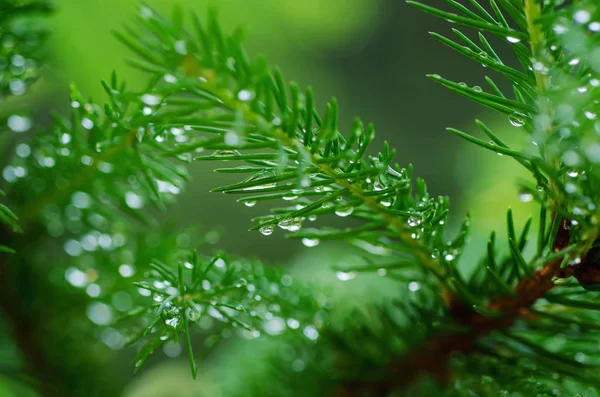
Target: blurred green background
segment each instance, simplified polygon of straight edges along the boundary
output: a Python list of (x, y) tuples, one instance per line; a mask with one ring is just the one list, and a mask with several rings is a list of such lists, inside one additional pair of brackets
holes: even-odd
[[(485, 84), (486, 69), (459, 56), (430, 37), (428, 30), (451, 34), (449, 24), (426, 15), (397, 0), (222, 0), (210, 2), (219, 8), (223, 25), (230, 29), (241, 24), (248, 32), (247, 46), (251, 55), (262, 53), (281, 67), (288, 79), (312, 85), (321, 105), (333, 94), (340, 100), (341, 127), (349, 127), (354, 117), (359, 116), (366, 122), (375, 122), (379, 148), (385, 139), (398, 151), (397, 160), (403, 167), (413, 162), (416, 175), (427, 180), (432, 194), (450, 195), (455, 224), (471, 209), (473, 217), (472, 249), (462, 259), (467, 262), (483, 251), (490, 230), (504, 231), (504, 212), (497, 210), (513, 206), (519, 225), (523, 223), (534, 206), (518, 202), (515, 176), (521, 174), (519, 168), (509, 159), (467, 144), (444, 130), (449, 125), (475, 134), (475, 116), (497, 127), (509, 143), (524, 144), (525, 133), (511, 126), (506, 118), (488, 112), (427, 79), (425, 73), (437, 73), (472, 86)], [(129, 52), (113, 38), (110, 30), (119, 29), (130, 21), (138, 6), (137, 0), (62, 0), (52, 20), (54, 29), (50, 43), (53, 60), (46, 81), (39, 85), (37, 114), (42, 120), (51, 108), (61, 113), (68, 112), (68, 83), (75, 83), (84, 94), (103, 103), (103, 94), (100, 81), (116, 69), (131, 85), (141, 84), (144, 78), (124, 64)], [(280, 232), (268, 237), (246, 232), (252, 216), (266, 212), (266, 207), (247, 208), (232, 197), (208, 193), (209, 189), (223, 182), (223, 177), (212, 172), (212, 164), (196, 163), (190, 165), (193, 179), (164, 220), (180, 227), (195, 226), (203, 230), (215, 229), (224, 231), (218, 246), (233, 253), (263, 258), (279, 264), (318, 263), (320, 267), (346, 260), (342, 252), (323, 245), (309, 252), (296, 241), (286, 241)], [(184, 361), (172, 361), (140, 374), (129, 389), (132, 396), (188, 395), (183, 390), (194, 390), (184, 385), (191, 381)], [(150, 0), (149, 5), (163, 13), (169, 13), (175, 2), (202, 15), (209, 3), (204, 0)], [(359, 289), (354, 281), (343, 285), (347, 293), (368, 295), (370, 290), (368, 282)], [(500, 44), (500, 56), (510, 57), (510, 46)], [(314, 273), (304, 271), (304, 278), (316, 280)], [(226, 353), (220, 360), (222, 366), (229, 366)], [(172, 386), (181, 391), (174, 394)]]

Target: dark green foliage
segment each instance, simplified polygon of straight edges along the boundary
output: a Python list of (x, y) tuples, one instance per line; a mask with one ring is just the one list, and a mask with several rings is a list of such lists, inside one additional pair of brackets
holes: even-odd
[[(530, 172), (530, 181), (522, 182), (520, 200), (540, 203), (538, 218), (515, 219), (510, 208), (506, 214), (507, 234), (491, 233), (485, 257), (468, 269), (459, 261), (468, 239), (470, 220), (467, 215), (455, 236), (447, 236), (449, 198), (430, 196), (424, 181), (414, 177), (411, 164), (402, 169), (386, 141), (377, 153), (371, 147), (376, 131), (357, 119), (348, 133), (340, 132), (337, 100), (332, 99), (319, 114), (312, 91), (287, 82), (279, 69), (245, 54), (241, 33), (223, 34), (214, 12), (204, 21), (192, 15), (192, 31), (185, 30), (182, 10), (176, 9), (171, 22), (144, 5), (134, 25), (116, 35), (136, 56), (129, 64), (149, 75), (144, 90), (131, 90), (114, 75), (104, 85), (108, 102), (99, 106), (72, 89), (72, 114), (69, 118), (56, 117), (50, 132), (38, 134), (30, 144), (21, 144), (3, 171), (8, 199), (17, 214), (0, 204), (0, 220), (12, 228), (2, 233), (1, 251), (18, 250), (13, 259), (2, 258), (16, 282), (41, 286), (45, 294), (59, 294), (102, 330), (100, 340), (116, 351), (128, 344), (139, 347), (133, 366), (137, 372), (156, 349), (185, 345), (193, 378), (198, 372), (196, 357), (206, 357), (221, 339), (271, 337), (269, 341), (256, 341), (266, 365), (241, 371), (238, 381), (222, 387), (228, 395), (382, 394), (471, 396), (516, 395), (566, 395), (600, 388), (597, 346), (600, 273), (597, 268), (599, 173), (600, 7), (593, 1), (492, 0), (485, 3), (448, 0), (448, 11), (412, 1), (408, 4), (476, 32), (453, 30), (453, 39), (432, 32), (436, 39), (512, 84), (513, 92), (503, 92), (491, 77), (484, 78), (489, 90), (431, 75), (432, 80), (485, 107), (499, 112), (526, 137), (524, 147), (508, 147), (500, 133), (477, 119), (478, 132), (449, 131), (481, 147), (515, 159)], [(200, 254), (190, 248), (211, 243), (209, 236), (193, 240), (188, 232), (172, 238), (146, 233), (146, 227), (159, 225), (154, 213), (171, 205), (189, 177), (185, 165), (193, 161), (221, 162), (215, 172), (242, 175), (241, 182), (214, 188), (251, 207), (260, 201), (272, 204), (270, 212), (255, 219), (251, 230), (269, 236), (279, 228), (310, 247), (324, 240), (342, 240), (364, 251), (364, 265), (336, 268), (342, 282), (369, 271), (397, 284), (399, 293), (361, 311), (343, 313), (335, 299), (277, 269), (207, 248)], [(100, 348), (82, 362), (68, 361), (59, 366), (55, 389), (89, 393), (81, 378), (108, 360), (109, 354)], [(53, 271), (48, 278), (40, 256), (19, 254), (32, 246), (39, 250), (51, 241), (60, 243), (66, 253), (53, 253), (68, 263), (65, 273)], [(62, 340), (56, 331), (63, 322), (76, 321), (55, 306), (52, 315), (36, 320), (35, 329), (50, 329), (41, 352)], [(514, 60), (501, 60), (486, 35), (496, 35), (514, 50)], [(335, 215), (353, 220), (346, 229), (323, 226), (321, 220)], [(68, 348), (83, 346), (96, 328), (80, 324), (79, 341)], [(116, 387), (95, 382), (94, 393), (111, 394)], [(34, 302), (23, 302), (26, 314), (40, 313)], [(27, 235), (41, 225), (47, 235)], [(18, 274), (19, 266), (26, 266), (28, 274)], [(15, 237), (22, 227), (26, 237)]]
[[(10, 96), (21, 96), (25, 94), (30, 84), (38, 78), (41, 50), (44, 38), (47, 34), (45, 15), (51, 10), (50, 3), (44, 0), (36, 1), (23, 1), (3, 0), (0, 4), (0, 99)], [(14, 114), (5, 120), (4, 125), (17, 132), (22, 132), (30, 128), (31, 120), (19, 114)], [(11, 209), (0, 203), (0, 223), (7, 224), (14, 232), (20, 232), (20, 228), (17, 217)], [(0, 252), (12, 253), (14, 251), (0, 242)], [(5, 192), (0, 188), (0, 196), (4, 196)]]
[(44, 0), (30, 0), (26, 1), (14, 0), (1, 0), (0, 5), (0, 58), (0, 95), (22, 95), (27, 91), (28, 87), (39, 75), (40, 52), (43, 47), (43, 39), (48, 33), (44, 16), (51, 10), (51, 2)]

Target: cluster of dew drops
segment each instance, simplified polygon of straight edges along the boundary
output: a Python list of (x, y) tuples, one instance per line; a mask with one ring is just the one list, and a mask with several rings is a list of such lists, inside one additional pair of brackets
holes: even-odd
[[(29, 85), (24, 75), (34, 70), (36, 66), (36, 62), (32, 59), (28, 59), (20, 54), (15, 54), (8, 59), (0, 56), (0, 81), (8, 81), (8, 86), (10, 93), (16, 96), (24, 95)], [(33, 124), (31, 118), (21, 113), (13, 113), (7, 119), (6, 124), (9, 129), (16, 133), (24, 133), (30, 130)], [(16, 179), (25, 177), (27, 173), (26, 168), (21, 166), (16, 167), (12, 166), (7, 166), (3, 171), (3, 178), (9, 182), (14, 182)], [(11, 52), (16, 44), (15, 39), (6, 34), (2, 39), (1, 45), (3, 51)], [(18, 157), (28, 157), (31, 152), (29, 146), (23, 143), (18, 145), (17, 150)]]
[(23, 51), (27, 52), (27, 46), (35, 46), (39, 39), (34, 35), (29, 35), (24, 43), (19, 43), (12, 34), (4, 34), (1, 39), (0, 46), (0, 54), (0, 82), (7, 82), (8, 91), (13, 95), (18, 96), (25, 94), (28, 88), (32, 76), (36, 74), (37, 63), (34, 59), (28, 58)]
[[(296, 318), (283, 315), (280, 305), (275, 303), (268, 303), (258, 292), (257, 287), (242, 277), (235, 285), (236, 288), (245, 288), (248, 293), (247, 297), (258, 306), (249, 307), (239, 304), (234, 308), (223, 307), (220, 309), (231, 314), (235, 312), (246, 313), (251, 317), (264, 319), (259, 329), (253, 326), (244, 327), (242, 334), (246, 339), (253, 339), (259, 337), (262, 331), (269, 335), (278, 335), (288, 330), (297, 330), (310, 341), (315, 341), (319, 336), (318, 328), (322, 325), (319, 321), (309, 322), (304, 325)], [(172, 330), (180, 330), (183, 324), (183, 315), (191, 322), (197, 323), (205, 327), (215, 319), (222, 321), (228, 321), (218, 309), (214, 308), (220, 304), (213, 298), (207, 306), (196, 303), (188, 299), (183, 309), (181, 305), (165, 300), (167, 296), (177, 295), (179, 291), (167, 281), (153, 281), (153, 288), (164, 290), (164, 294), (150, 293), (146, 290), (139, 290), (146, 295), (152, 295), (153, 300), (164, 305), (161, 318), (165, 325)], [(271, 283), (269, 289), (274, 292), (292, 285), (293, 280), (290, 275), (284, 274), (278, 283)], [(210, 281), (204, 280), (201, 285), (202, 289), (209, 291), (212, 287)], [(214, 266), (221, 267), (225, 266), (225, 261), (220, 258)], [(185, 262), (185, 267), (189, 269), (194, 266), (190, 263)], [(230, 322), (233, 327), (238, 327), (237, 322)], [(164, 335), (163, 340), (167, 340), (170, 336)], [(225, 330), (229, 336), (231, 331)]]
[[(287, 217), (280, 219), (275, 223), (265, 225), (259, 229), (261, 234), (267, 236), (273, 234), (276, 226), (284, 230), (291, 232), (296, 232), (301, 229), (305, 220), (313, 222), (317, 220), (317, 215), (310, 215), (306, 217)], [(339, 196), (322, 204), (322, 209), (327, 209), (334, 208), (334, 213), (338, 216), (343, 218), (348, 217), (353, 214), (355, 208), (350, 204), (345, 202), (341, 196)], [(293, 202), (297, 200), (304, 191), (304, 188), (291, 189), (290, 193), (283, 196), (283, 200)], [(320, 241), (318, 238), (303, 238), (302, 243), (307, 247), (315, 247), (319, 245)], [(314, 189), (315, 192), (326, 192), (333, 191), (333, 188), (326, 186), (316, 186)], [(294, 205), (295, 210), (302, 210), (307, 205), (297, 202)], [(247, 207), (252, 207), (256, 205), (256, 201), (243, 201)]]
[[(26, 50), (26, 47), (35, 47), (39, 39), (36, 35), (29, 35), (21, 47), (13, 35), (7, 33), (2, 36), (0, 44), (0, 53), (6, 54), (6, 56), (0, 56), (0, 82), (7, 82), (8, 91), (13, 95), (18, 96), (24, 95), (27, 91), (31, 82), (31, 76), (35, 75), (37, 67), (37, 62), (33, 59), (27, 57), (21, 50)], [(6, 124), (9, 129), (16, 133), (26, 133), (32, 128), (33, 123), (30, 117), (24, 114), (19, 112), (10, 115), (7, 119)], [(3, 178), (9, 182), (12, 182), (27, 175), (26, 167), (10, 165), (3, 169)], [(27, 144), (22, 143), (17, 146), (17, 155), (23, 158), (28, 157), (32, 151)]]

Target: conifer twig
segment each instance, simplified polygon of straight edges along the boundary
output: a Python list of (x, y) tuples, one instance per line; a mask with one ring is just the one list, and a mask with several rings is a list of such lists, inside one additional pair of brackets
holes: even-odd
[(439, 334), (428, 339), (420, 346), (403, 358), (394, 360), (389, 364), (387, 373), (383, 377), (383, 381), (370, 383), (362, 382), (345, 384), (339, 388), (336, 395), (343, 396), (361, 396), (365, 391), (374, 392), (378, 395), (385, 395), (393, 390), (405, 388), (411, 384), (422, 375), (429, 375), (445, 384), (451, 377), (448, 365), (452, 355), (456, 353), (466, 354), (475, 351), (479, 340), (493, 332), (503, 329), (512, 325), (518, 317), (528, 314), (528, 308), (555, 287), (553, 277), (564, 277), (568, 274), (561, 274), (560, 266), (562, 262), (562, 257), (547, 264), (540, 270), (535, 272), (533, 279), (525, 278), (514, 288), (514, 294), (501, 297), (490, 302), (487, 306), (487, 310), (503, 314), (498, 317), (486, 316), (466, 308), (452, 297), (448, 298), (450, 307), (456, 322), (469, 328), (469, 332), (455, 332)]

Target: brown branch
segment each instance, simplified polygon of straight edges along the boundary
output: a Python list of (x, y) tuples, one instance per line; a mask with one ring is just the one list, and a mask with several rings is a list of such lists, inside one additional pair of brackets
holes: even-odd
[[(421, 345), (404, 357), (394, 360), (389, 364), (387, 373), (383, 380), (370, 382), (363, 381), (351, 382), (337, 389), (334, 394), (341, 397), (372, 395), (385, 395), (397, 389), (406, 388), (422, 375), (429, 375), (443, 384), (447, 383), (451, 376), (448, 366), (452, 355), (456, 353), (472, 353), (479, 340), (494, 331), (503, 329), (512, 325), (519, 316), (527, 315), (529, 307), (554, 287), (553, 277), (564, 278), (574, 275), (583, 284), (584, 280), (577, 276), (586, 275), (588, 282), (594, 277), (593, 281), (600, 282), (600, 271), (585, 258), (578, 266), (566, 269), (561, 269), (562, 258), (546, 264), (542, 269), (535, 272), (532, 278), (523, 278), (514, 289), (514, 295), (507, 295), (490, 301), (487, 306), (488, 311), (503, 313), (500, 317), (484, 316), (466, 307), (456, 297), (449, 295), (446, 298), (451, 314), (456, 322), (469, 328), (471, 332), (451, 332), (440, 334), (428, 339)], [(568, 245), (570, 221), (563, 221), (555, 240), (554, 249), (557, 253)], [(589, 259), (594, 255), (588, 254)]]
[[(488, 317), (472, 311), (467, 318), (457, 319), (463, 324), (471, 329), (471, 333), (452, 333), (439, 336), (427, 342), (426, 346), (417, 349), (402, 360), (392, 364), (392, 386), (397, 387), (406, 386), (418, 376), (428, 373), (440, 381), (445, 382), (450, 376), (447, 366), (451, 355), (456, 352), (469, 353), (474, 349), (478, 340), (492, 332), (512, 325), (519, 316), (527, 313), (527, 308), (551, 290), (554, 286), (552, 279), (560, 269), (561, 258), (546, 265), (542, 270), (536, 272), (532, 279), (527, 278), (521, 281), (515, 289), (516, 297), (507, 296), (491, 301), (486, 308), (491, 311), (504, 313), (501, 317)], [(450, 307), (461, 304), (452, 302)]]

